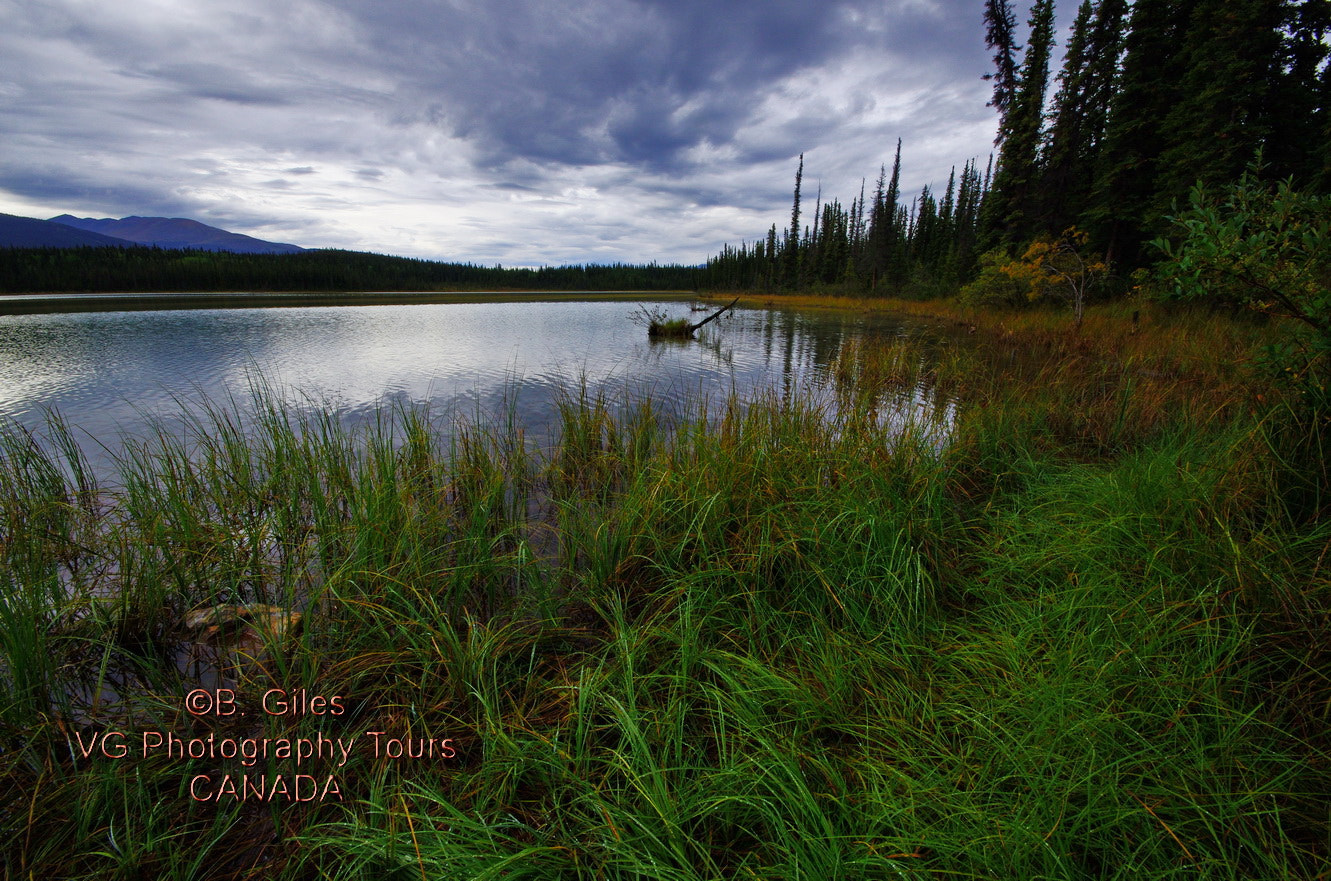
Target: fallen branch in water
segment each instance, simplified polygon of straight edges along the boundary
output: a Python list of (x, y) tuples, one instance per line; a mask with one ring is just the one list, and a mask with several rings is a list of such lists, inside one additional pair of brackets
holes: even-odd
[(667, 319), (665, 313), (659, 310), (647, 310), (644, 306), (634, 318), (647, 325), (649, 338), (691, 338), (694, 332), (735, 306), (739, 298), (735, 297), (730, 303), (698, 322), (692, 323), (685, 318)]

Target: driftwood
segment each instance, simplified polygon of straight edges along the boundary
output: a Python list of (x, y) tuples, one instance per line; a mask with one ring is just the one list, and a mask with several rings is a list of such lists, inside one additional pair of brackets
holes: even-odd
[(724, 313), (732, 309), (738, 301), (739, 297), (735, 297), (730, 303), (696, 323), (691, 323), (684, 319), (679, 319), (671, 321), (652, 321), (648, 327), (649, 337), (658, 338), (690, 338), (696, 330), (719, 317)]

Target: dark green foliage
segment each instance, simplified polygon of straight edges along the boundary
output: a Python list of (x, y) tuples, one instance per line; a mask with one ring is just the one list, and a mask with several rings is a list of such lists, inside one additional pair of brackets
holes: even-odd
[(1317, 109), (1312, 119), (1311, 130), (1317, 135), (1310, 143), (1310, 172), (1316, 185), (1321, 192), (1331, 191), (1331, 64), (1325, 64), (1315, 84)]
[(1285, 4), (1285, 23), (1280, 30), (1281, 44), (1279, 61), (1280, 71), (1273, 84), (1270, 99), (1273, 112), (1269, 114), (1270, 135), (1262, 152), (1275, 177), (1293, 176), (1300, 187), (1312, 186), (1323, 192), (1331, 191), (1331, 177), (1326, 174), (1331, 153), (1331, 130), (1328, 126), (1331, 109), (1331, 67), (1327, 63), (1329, 49), (1326, 38), (1331, 29), (1331, 3), (1326, 0), (1307, 0), (1296, 4)]
[(1188, 0), (1184, 2), (1142, 1), (1134, 4), (1122, 72), (1109, 115), (1105, 146), (1099, 153), (1095, 187), (1081, 210), (1082, 224), (1095, 231), (1097, 241), (1122, 265), (1137, 266), (1154, 256), (1141, 250), (1143, 242), (1164, 232), (1171, 206), (1186, 199), (1190, 187), (1199, 180), (1214, 186), (1234, 181), (1259, 149), (1269, 157), (1266, 173), (1278, 179), (1291, 175), (1323, 190), (1331, 180), (1320, 176), (1325, 160), (1326, 92), (1322, 89), (1327, 48), (1323, 40), (1331, 7), (1325, 0), (1241, 0)]
[(1237, 179), (1255, 153), (1274, 134), (1274, 119), (1290, 110), (1273, 104), (1280, 68), (1282, 0), (1202, 0), (1195, 9), (1186, 36), (1182, 68), (1186, 71), (1179, 85), (1179, 98), (1159, 124), (1164, 142), (1154, 204), (1145, 219), (1147, 234), (1155, 230), (1155, 217), (1163, 217), (1197, 180), (1214, 186)]
[(986, 0), (984, 14), (986, 26), (986, 45), (994, 51), (995, 72), (984, 75), (985, 80), (994, 80), (994, 95), (988, 106), (994, 107), (1000, 118), (999, 132), (995, 144), (1001, 143), (1005, 136), (1005, 120), (1017, 86), (1017, 72), (1015, 32), (1016, 23), (1015, 16), (1007, 0)]
[(1031, 12), (1029, 43), (1025, 53), (1012, 103), (1006, 115), (1000, 118), (1000, 151), (994, 184), (994, 191), (986, 204), (982, 228), (982, 240), (988, 245), (1021, 243), (1035, 234), (1039, 179), (1039, 159), (1050, 58), (1053, 44), (1054, 0), (1037, 0)]
[(530, 290), (691, 290), (698, 285), (697, 268), (674, 265), (580, 265), (531, 269), (513, 269), (431, 261), (338, 250), (316, 250), (293, 254), (240, 254), (206, 251), (108, 247), (60, 249), (0, 249), (0, 293), (55, 291), (90, 292), (304, 291), (442, 291), (504, 288)]
[(1179, 86), (1185, 72), (1182, 46), (1196, 0), (1143, 0), (1134, 4), (1125, 43), (1123, 70), (1111, 106), (1104, 149), (1101, 153), (1093, 192), (1085, 210), (1086, 224), (1113, 259), (1135, 266), (1144, 234), (1143, 227), (1158, 195), (1159, 156), (1168, 147), (1161, 133), (1161, 122), (1179, 100)]
[(1044, 169), (1040, 190), (1041, 212), (1038, 221), (1046, 233), (1061, 230), (1073, 225), (1086, 203), (1102, 147), (1122, 52), (1127, 0), (1083, 0), (1071, 36), (1053, 105), (1043, 161)]

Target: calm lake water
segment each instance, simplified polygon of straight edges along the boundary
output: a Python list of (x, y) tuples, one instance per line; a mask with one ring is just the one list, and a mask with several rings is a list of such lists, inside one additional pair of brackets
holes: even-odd
[[(445, 423), (450, 414), (494, 419), (511, 407), (530, 439), (549, 437), (557, 394), (581, 386), (616, 398), (647, 393), (666, 411), (702, 394), (718, 401), (730, 395), (817, 393), (842, 345), (857, 336), (935, 338), (929, 327), (886, 317), (829, 312), (742, 308), (706, 326), (692, 342), (649, 341), (645, 329), (630, 321), (639, 306), (658, 307), (673, 315), (689, 315), (690, 301), (580, 300), (565, 296), (542, 301), (77, 312), (0, 316), (0, 416), (39, 430), (47, 407), (57, 410), (74, 426), (96, 468), (104, 472), (123, 435), (141, 436), (154, 416), (170, 421), (201, 401), (249, 400), (252, 379), (259, 375), (286, 397), (332, 408), (353, 425), (388, 404), (424, 404)], [(945, 427), (951, 406), (919, 390), (893, 404), (894, 419), (919, 417)]]

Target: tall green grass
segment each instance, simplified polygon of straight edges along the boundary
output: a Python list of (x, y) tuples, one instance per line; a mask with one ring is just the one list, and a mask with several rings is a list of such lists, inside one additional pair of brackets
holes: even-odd
[[(512, 420), (437, 420), (402, 408), (351, 431), (325, 413), (260, 393), (253, 403), (216, 405), (122, 453), (115, 491), (95, 487), (62, 422), (45, 448), (12, 426), (3, 433), (0, 787), (6, 873), (16, 877), (327, 878), (1317, 878), (1329, 865), (1327, 645), (1330, 527), (1283, 503), (1282, 461), (1248, 392), (1231, 377), (1104, 358), (1078, 344), (1012, 359), (1002, 346), (930, 360), (899, 344), (847, 348), (832, 372), (832, 396), (714, 402), (671, 422), (643, 398), (616, 399), (575, 387), (561, 401), (559, 434), (547, 449), (532, 449)], [(82, 758), (70, 742), (115, 727), (237, 736), (362, 738), (339, 778), (345, 801), (281, 804), (192, 802), (192, 774), (240, 773), (235, 761)], [(305, 612), (299, 632), (269, 638), (258, 664), (218, 672), (251, 702), (269, 686), (342, 697), (344, 715), (190, 720), (179, 708), (198, 671), (179, 660), (184, 612), (221, 603), (276, 605)], [(930, 427), (881, 419), (885, 392), (919, 387), (961, 403), (946, 446)], [(438, 760), (375, 757), (367, 733), (452, 740), (457, 756)]]

